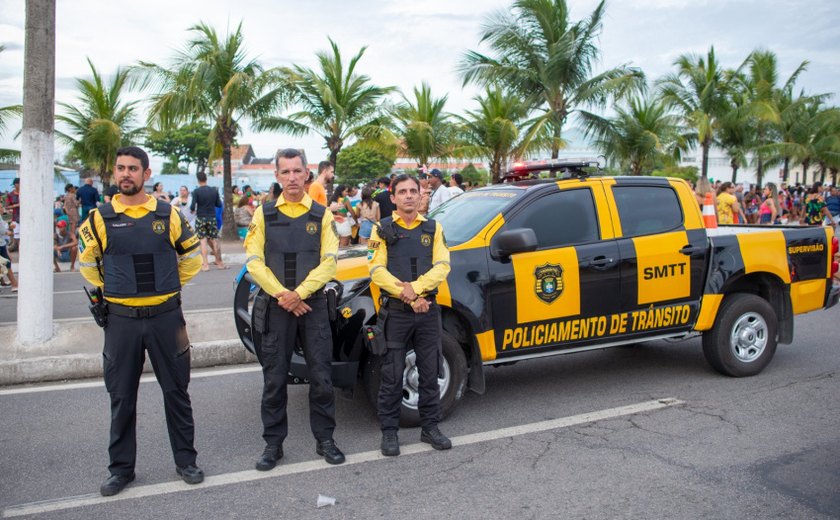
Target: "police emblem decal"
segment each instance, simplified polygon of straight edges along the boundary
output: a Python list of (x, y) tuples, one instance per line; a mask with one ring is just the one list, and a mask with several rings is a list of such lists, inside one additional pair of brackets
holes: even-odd
[(543, 302), (550, 303), (557, 299), (562, 293), (564, 288), (563, 275), (563, 270), (560, 265), (552, 264), (545, 264), (536, 268), (534, 273), (536, 278), (535, 289), (536, 294)]
[(349, 307), (344, 307), (341, 312), (342, 317), (346, 319), (349, 319), (352, 315), (352, 309)]
[(430, 235), (423, 233), (420, 238), (421, 244), (425, 247), (429, 247), (431, 244), (432, 240)]
[(317, 234), (318, 230), (318, 226), (315, 222), (310, 222), (306, 224), (306, 232), (311, 235)]
[(161, 220), (156, 220), (152, 222), (152, 228), (155, 233), (161, 235), (159, 234), (163, 234), (165, 231), (165, 225), (163, 221)]

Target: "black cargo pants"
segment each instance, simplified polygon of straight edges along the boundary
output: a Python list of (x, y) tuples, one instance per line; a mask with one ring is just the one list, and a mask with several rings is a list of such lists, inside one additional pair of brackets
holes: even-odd
[(190, 345), (181, 308), (171, 310), (148, 318), (131, 318), (109, 314), (107, 324), (104, 330), (105, 340), (103, 355), (105, 385), (111, 399), (111, 419), (109, 453), (110, 459), (109, 471), (114, 475), (130, 475), (134, 470), (136, 458), (136, 411), (138, 387), (147, 351), (163, 394), (165, 413), (170, 443), (176, 466), (183, 467), (196, 463), (196, 451), (194, 447), (194, 424), (188, 388), (190, 377)]
[(296, 340), (300, 338), (309, 374), (310, 427), (317, 441), (332, 439), (335, 426), (335, 400), (332, 383), (332, 338), (327, 310), (327, 299), (320, 296), (304, 300), (313, 310), (298, 317), (280, 307), (275, 298), (271, 298), (266, 324), (268, 330), (263, 334), (259, 357), (263, 368), (264, 383), (261, 410), (261, 416), (264, 428), (263, 437), (267, 445), (281, 446), (288, 434), (287, 409), (287, 385), (290, 363)]
[(398, 430), (400, 411), (403, 395), (403, 376), (405, 369), (406, 343), (412, 343), (419, 375), (419, 396), (418, 407), (421, 419), (421, 426), (425, 431), (436, 427), (440, 420), (440, 401), (438, 379), (442, 330), (440, 308), (436, 303), (432, 303), (427, 313), (415, 313), (410, 307), (392, 298), (388, 305), (389, 314), (385, 326), (385, 335), (388, 348), (381, 365), (381, 378), (378, 399), (378, 414), (382, 430)]

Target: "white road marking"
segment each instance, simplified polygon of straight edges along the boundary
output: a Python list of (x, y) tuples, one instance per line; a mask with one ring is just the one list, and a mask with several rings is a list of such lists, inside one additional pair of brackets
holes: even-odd
[[(99, 380), (77, 383), (58, 384), (39, 386), (33, 386), (5, 389), (0, 389), (0, 396), (45, 392), (90, 388), (103, 387), (105, 381)], [(193, 371), (191, 374), (191, 379), (197, 379), (210, 377), (261, 371), (261, 366), (257, 365), (248, 365), (248, 366), (218, 370), (202, 371)], [(155, 375), (146, 375), (141, 377), (140, 383), (156, 382)]]
[[(281, 465), (269, 472), (263, 472), (252, 470), (209, 476), (200, 484), (191, 486), (181, 481), (169, 482), (128, 488), (117, 496), (107, 498), (96, 494), (90, 494), (22, 504), (5, 508), (2, 513), (4, 518), (38, 514), (131, 499), (155, 496), (216, 487), (329, 469), (339, 468), (362, 463), (388, 459), (377, 450), (348, 455), (343, 465), (333, 466), (320, 459), (285, 465)], [(455, 448), (467, 445), (521, 435), (568, 427), (622, 416), (653, 411), (681, 404), (684, 402), (674, 398), (665, 398), (561, 418), (455, 437), (451, 439)], [(401, 446), (401, 456), (433, 451), (431, 446), (421, 443)]]

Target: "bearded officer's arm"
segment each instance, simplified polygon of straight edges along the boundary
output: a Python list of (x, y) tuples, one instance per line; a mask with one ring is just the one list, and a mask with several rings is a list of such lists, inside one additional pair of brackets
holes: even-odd
[(265, 263), (264, 249), (265, 247), (265, 226), (262, 206), (258, 206), (255, 211), (245, 239), (244, 244), (247, 256), (246, 263), (246, 268), (254, 280), (267, 294), (274, 296), (287, 290), (280, 282), (274, 274)]
[(335, 278), (337, 270), (337, 256), (339, 244), (339, 237), (334, 225), (334, 219), (331, 211), (325, 211), (322, 219), (321, 226), (320, 244), (321, 254), (319, 265), (311, 271), (294, 291), (298, 294), (301, 300), (305, 300), (317, 291), (321, 290), (327, 282)]
[[(80, 272), (87, 281), (96, 287), (102, 288), (104, 284), (102, 265), (103, 254), (97, 241), (95, 236), (99, 236), (101, 240), (105, 240), (105, 228), (104, 223), (97, 210), (92, 210), (87, 218), (82, 224), (79, 229), (79, 257)], [(96, 231), (99, 235), (94, 235), (94, 231), (93, 226), (96, 226)], [(104, 248), (105, 244), (101, 246)]]
[(170, 217), (170, 239), (178, 255), (178, 268), (180, 283), (182, 288), (199, 272), (202, 264), (202, 260), (200, 256), (199, 240), (185, 220), (182, 214), (173, 207)]

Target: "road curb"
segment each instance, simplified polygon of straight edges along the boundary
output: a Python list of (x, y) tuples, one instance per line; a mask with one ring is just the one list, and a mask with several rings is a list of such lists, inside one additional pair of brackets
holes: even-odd
[[(0, 362), (0, 386), (99, 377), (103, 376), (101, 352), (26, 358)], [(256, 361), (256, 357), (245, 349), (239, 339), (198, 342), (192, 345), (191, 360), (191, 367), (196, 368), (251, 363)], [(151, 372), (151, 366), (147, 359), (143, 372)]]

